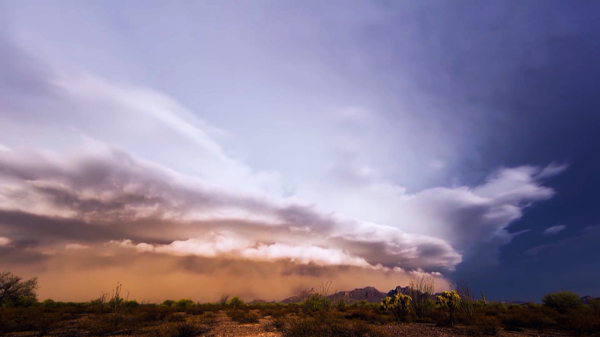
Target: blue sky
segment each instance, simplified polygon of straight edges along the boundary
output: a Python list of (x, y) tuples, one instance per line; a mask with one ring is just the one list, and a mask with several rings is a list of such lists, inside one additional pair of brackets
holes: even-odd
[[(339, 290), (372, 285), (385, 291), (422, 274), (435, 277), (439, 290), (463, 279), (492, 299), (538, 300), (546, 292), (564, 289), (599, 296), (597, 204), (600, 116), (596, 110), (600, 27), (594, 24), (597, 4), (584, 1), (506, 1), (499, 3), (472, 1), (341, 1), (292, 3), (284, 1), (160, 2), (0, 1), (0, 266), (25, 275), (40, 276), (42, 297), (86, 300), (118, 279), (138, 292), (134, 296), (155, 300), (187, 296), (212, 301), (228, 290), (249, 298), (277, 299), (330, 279)], [(210, 291), (189, 290), (176, 292), (199, 283)], [(62, 272), (73, 276), (65, 284)]]

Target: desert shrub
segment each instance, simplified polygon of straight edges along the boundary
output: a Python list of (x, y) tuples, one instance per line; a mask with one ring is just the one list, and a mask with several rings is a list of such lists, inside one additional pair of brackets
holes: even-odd
[(578, 294), (568, 291), (561, 291), (547, 294), (543, 296), (542, 301), (545, 305), (556, 310), (561, 313), (566, 313), (570, 309), (575, 309), (579, 308), (583, 305)]
[(167, 316), (171, 313), (171, 309), (159, 306), (143, 306), (137, 309), (137, 315), (136, 319), (142, 323), (146, 323), (165, 320)]
[(231, 311), (227, 311), (227, 316), (231, 318), (231, 319), (239, 324), (251, 324), (258, 323), (260, 317), (256, 312), (247, 310), (229, 310)]
[(25, 281), (20, 277), (8, 272), (0, 272), (0, 307), (27, 307), (37, 303), (37, 296), (36, 291), (38, 287), (37, 278), (33, 278)]
[(217, 322), (217, 320), (215, 314), (212, 312), (206, 312), (197, 317), (197, 322), (203, 325), (212, 326), (216, 324)]
[(473, 324), (466, 329), (467, 334), (473, 336), (495, 336), (499, 334), (501, 330), (501, 325), (499, 320), (497, 317), (493, 316), (477, 315), (479, 316), (474, 317)]
[(63, 316), (59, 314), (55, 313), (46, 313), (40, 315), (36, 321), (32, 322), (33, 326), (33, 330), (37, 333), (38, 336), (45, 336), (58, 329), (63, 326)]
[(238, 297), (236, 296), (232, 298), (229, 301), (228, 306), (235, 309), (241, 307), (245, 305), (245, 302), (241, 299)]
[(45, 312), (40, 308), (29, 307), (31, 308), (19, 308), (5, 309), (0, 312), (0, 333), (21, 332), (30, 331), (35, 332), (40, 336), (46, 335), (52, 331), (58, 328), (62, 325), (62, 315), (58, 313)]
[(172, 307), (176, 302), (173, 300), (167, 300), (163, 301), (161, 305), (164, 306), (168, 307)]
[(108, 300), (107, 297), (109, 295), (103, 292), (99, 298), (91, 300), (89, 303), (90, 306), (102, 309), (107, 305)]
[(109, 335), (117, 333), (127, 335), (132, 334), (139, 325), (138, 321), (134, 319), (130, 316), (119, 313), (110, 313), (106, 314), (89, 316), (81, 320), (79, 324), (79, 328), (92, 334), (102, 336)]
[(363, 299), (364, 300), (361, 300), (355, 303), (355, 307), (356, 306), (360, 308), (364, 308), (369, 306), (369, 302), (368, 301)]
[(129, 309), (136, 308), (140, 306), (140, 305), (137, 301), (133, 300), (129, 300), (127, 301), (123, 301), (121, 304), (122, 307)]
[(195, 306), (195, 302), (189, 299), (180, 299), (171, 305), (177, 308), (189, 308)]
[(203, 312), (212, 311), (210, 312), (215, 312), (219, 311), (223, 309), (223, 307), (221, 304), (215, 303), (203, 303), (201, 304), (197, 304), (196, 307), (197, 308)]
[(227, 294), (222, 294), (217, 304), (221, 306), (226, 306), (228, 302), (229, 295)]
[(171, 313), (165, 317), (165, 321), (168, 322), (181, 322), (185, 321), (185, 317), (183, 313)]
[(494, 302), (490, 304), (490, 307), (499, 311), (504, 311), (508, 310), (507, 306), (502, 302)]
[(380, 337), (389, 336), (386, 331), (377, 327), (367, 325), (361, 322), (354, 322), (336, 318), (331, 315), (320, 315), (316, 317), (298, 318), (289, 318), (281, 330), (284, 337), (310, 337), (314, 336), (331, 337)]
[(281, 331), (284, 327), (286, 322), (286, 318), (278, 317), (280, 318), (276, 318), (271, 321), (266, 325), (265, 326), (265, 331), (269, 332), (276, 331)]
[(301, 307), (304, 312), (309, 313), (313, 313), (319, 311), (328, 311), (333, 309), (333, 304), (332, 300), (323, 295), (319, 293), (312, 293), (301, 303)]
[(346, 310), (348, 306), (345, 299), (343, 298), (339, 298), (341, 299), (336, 300), (334, 304), (335, 308), (339, 311), (344, 311)]
[(437, 296), (437, 303), (440, 308), (448, 310), (449, 314), (449, 322), (450, 326), (453, 326), (455, 322), (454, 319), (454, 314), (458, 308), (460, 304), (461, 299), (456, 291), (442, 291), (441, 295)]
[(353, 309), (347, 312), (343, 317), (349, 320), (358, 320), (366, 322), (370, 324), (386, 324), (392, 322), (392, 319), (389, 314), (385, 313), (386, 314), (381, 314), (381, 312), (375, 311), (369, 308), (370, 309)]
[(485, 308), (487, 306), (487, 302), (486, 302), (482, 300), (478, 300), (473, 302), (474, 307), (476, 310), (479, 309)]
[(552, 309), (543, 307), (535, 308), (524, 307), (519, 309), (514, 309), (496, 316), (500, 316), (503, 324), (504, 324), (508, 327), (515, 328), (526, 328), (539, 329), (552, 328), (557, 325), (556, 319), (558, 314)]
[(406, 295), (402, 294), (396, 294), (393, 298), (387, 297), (382, 300), (380, 304), (381, 311), (391, 313), (395, 317), (397, 321), (406, 321), (408, 314), (412, 311), (412, 306), (411, 304), (412, 300), (411, 296)]
[(42, 302), (41, 301), (41, 305), (47, 308), (55, 308), (56, 306), (56, 302), (54, 300), (50, 299), (47, 299)]
[[(121, 296), (122, 292), (122, 284), (118, 283), (117, 282), (117, 286), (113, 289), (111, 298), (108, 300), (107, 305), (113, 313), (115, 313), (119, 312), (122, 307), (123, 303), (127, 302), (127, 300), (128, 294), (125, 298)], [(104, 292), (103, 295), (104, 297)]]
[(600, 336), (600, 315), (591, 308), (582, 308), (578, 310), (569, 310), (565, 316), (563, 322), (565, 329), (578, 336), (583, 335)]
[(270, 316), (274, 318), (279, 318), (284, 317), (291, 314), (298, 314), (300, 309), (298, 305), (292, 304), (284, 305), (280, 303), (273, 304), (267, 305), (260, 308), (260, 313), (263, 317)]
[(599, 314), (600, 314), (600, 299), (590, 299), (588, 304), (590, 308)]
[(152, 337), (193, 337), (201, 335), (208, 332), (212, 329), (207, 326), (201, 325), (191, 322), (180, 322), (182, 323), (169, 324), (160, 326), (158, 329), (154, 330), (151, 334)]
[(412, 310), (418, 318), (424, 318), (434, 307), (434, 303), (432, 302), (430, 297), (434, 294), (434, 279), (431, 277), (427, 277), (423, 276), (423, 277), (415, 279), (411, 279), (409, 284), (411, 301)]

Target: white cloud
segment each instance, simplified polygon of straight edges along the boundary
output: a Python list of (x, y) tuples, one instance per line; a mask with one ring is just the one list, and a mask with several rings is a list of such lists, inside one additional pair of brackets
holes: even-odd
[(108, 244), (121, 247), (134, 249), (140, 252), (152, 252), (182, 256), (221, 257), (259, 261), (268, 261), (289, 260), (300, 265), (312, 264), (320, 266), (339, 266), (376, 267), (369, 264), (362, 258), (353, 255), (341, 249), (327, 248), (310, 245), (293, 245), (277, 243), (270, 244), (260, 243), (240, 237), (233, 233), (217, 233), (213, 232), (203, 238), (193, 238), (183, 241), (175, 241), (167, 245), (154, 245), (143, 243), (133, 244), (131, 240), (112, 241)]
[(555, 235), (559, 233), (565, 229), (567, 227), (564, 225), (558, 225), (547, 228), (546, 230), (544, 230), (543, 234), (548, 235)]
[(9, 238), (5, 237), (0, 237), (0, 246), (6, 246), (11, 243), (11, 240)]

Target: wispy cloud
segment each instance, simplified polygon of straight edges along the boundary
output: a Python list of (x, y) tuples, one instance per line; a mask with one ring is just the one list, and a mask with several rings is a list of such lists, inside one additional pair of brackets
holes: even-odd
[(548, 228), (545, 230), (544, 230), (543, 234), (548, 235), (555, 235), (563, 231), (566, 227), (565, 225), (557, 225)]

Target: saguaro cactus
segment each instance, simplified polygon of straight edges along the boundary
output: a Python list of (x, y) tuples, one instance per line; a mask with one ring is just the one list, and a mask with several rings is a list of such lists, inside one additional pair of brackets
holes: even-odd
[(454, 291), (443, 291), (442, 294), (437, 296), (437, 302), (440, 307), (448, 309), (450, 317), (450, 325), (454, 327), (454, 314), (456, 310), (460, 304), (460, 297), (457, 292), (453, 290)]

